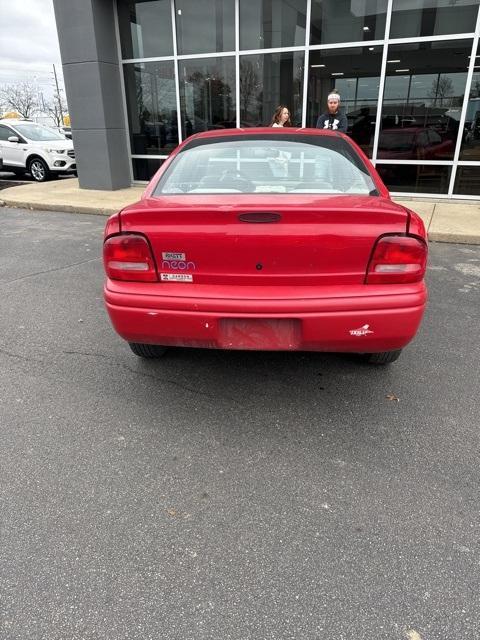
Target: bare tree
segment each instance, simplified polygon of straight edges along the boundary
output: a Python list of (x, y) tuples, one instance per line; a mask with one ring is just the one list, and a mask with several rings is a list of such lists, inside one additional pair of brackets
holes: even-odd
[(36, 86), (30, 82), (24, 82), (14, 85), (3, 85), (0, 89), (0, 101), (6, 108), (14, 111), (24, 118), (29, 118), (35, 114), (39, 109), (38, 90)]
[(428, 96), (434, 100), (434, 106), (437, 106), (437, 100), (439, 100), (439, 107), (444, 106), (443, 103), (446, 98), (454, 95), (454, 89), (452, 81), (448, 76), (440, 76), (437, 84), (437, 80), (433, 80)]
[(472, 93), (471, 97), (480, 97), (480, 78), (476, 77), (475, 76), (472, 86)]
[(242, 115), (245, 119), (250, 103), (255, 94), (258, 90), (259, 86), (258, 76), (251, 61), (240, 60), (240, 99)]
[(63, 117), (68, 111), (65, 101), (61, 100), (61, 104), (59, 100), (56, 96), (49, 102), (44, 102), (44, 109), (52, 119), (54, 122), (56, 127), (60, 127), (63, 126)]

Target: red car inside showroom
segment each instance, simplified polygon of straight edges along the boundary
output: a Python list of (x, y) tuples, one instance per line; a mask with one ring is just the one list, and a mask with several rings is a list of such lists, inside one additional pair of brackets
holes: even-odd
[(105, 301), (113, 326), (137, 356), (148, 358), (162, 356), (167, 347), (199, 347), (220, 349), (293, 350), (359, 353), (367, 361), (378, 365), (393, 362), (418, 331), (428, 297), (424, 280), (427, 257), (427, 239), (423, 222), (416, 213), (392, 201), (374, 166), (352, 140), (340, 133), (310, 129), (253, 129), (203, 132), (187, 139), (174, 151), (152, 179), (141, 200), (109, 218), (104, 235)]

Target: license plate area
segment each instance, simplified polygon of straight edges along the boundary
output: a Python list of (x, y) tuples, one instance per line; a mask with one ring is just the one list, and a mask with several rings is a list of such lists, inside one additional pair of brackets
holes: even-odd
[(222, 348), (249, 350), (294, 350), (299, 347), (301, 340), (301, 321), (297, 319), (269, 319), (257, 318), (253, 319), (235, 318), (224, 318), (219, 320), (219, 343)]

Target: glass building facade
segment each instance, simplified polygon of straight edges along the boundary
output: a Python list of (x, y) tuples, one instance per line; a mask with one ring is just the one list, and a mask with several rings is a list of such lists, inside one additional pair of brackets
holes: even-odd
[(325, 111), (328, 94), (334, 89), (341, 94), (341, 104), (348, 121), (348, 133), (372, 160), (392, 193), (444, 197), (480, 197), (480, 54), (478, 50), (480, 0), (117, 0), (117, 30), (133, 181), (147, 181), (179, 142), (196, 132), (226, 128), (268, 126), (277, 105), (288, 106), (293, 126), (314, 127), (318, 116)]

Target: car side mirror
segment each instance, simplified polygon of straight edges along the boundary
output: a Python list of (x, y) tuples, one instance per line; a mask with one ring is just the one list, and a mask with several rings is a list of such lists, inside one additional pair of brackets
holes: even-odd
[(9, 136), (7, 140), (10, 142), (15, 143), (19, 143), (20, 141), (18, 137), (16, 136)]

